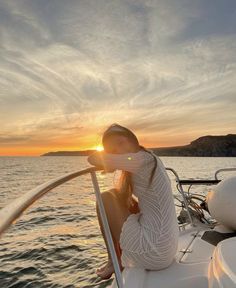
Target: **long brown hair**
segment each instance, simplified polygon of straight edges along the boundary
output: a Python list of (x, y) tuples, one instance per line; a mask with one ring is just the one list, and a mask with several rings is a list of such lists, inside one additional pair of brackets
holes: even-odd
[[(151, 154), (155, 160), (155, 164), (150, 177), (149, 180), (149, 186), (151, 185), (155, 172), (157, 165), (157, 161), (156, 157), (152, 154), (152, 152), (143, 146), (140, 145), (136, 136), (131, 130), (116, 123), (114, 123), (106, 129), (106, 130), (103, 134), (102, 140), (103, 146), (107, 140), (107, 139), (113, 135), (120, 135), (125, 137), (129, 139), (130, 142), (134, 144), (134, 145)], [(118, 184), (116, 188), (118, 191), (118, 197), (128, 205), (128, 207), (133, 204), (132, 203), (132, 195), (133, 191), (132, 178), (132, 173), (127, 171), (122, 171)]]

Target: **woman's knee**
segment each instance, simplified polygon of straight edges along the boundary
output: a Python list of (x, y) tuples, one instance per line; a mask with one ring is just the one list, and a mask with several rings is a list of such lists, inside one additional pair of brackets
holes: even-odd
[[(116, 189), (112, 189), (105, 191), (101, 193), (101, 197), (103, 201), (103, 203), (105, 207), (109, 204), (110, 205), (112, 205), (112, 203), (115, 199), (116, 197), (115, 192), (116, 194)], [(98, 207), (98, 201), (96, 201), (96, 207)]]
[(119, 191), (115, 188), (111, 188), (111, 189), (105, 191), (101, 194), (116, 196), (118, 192)]
[(105, 201), (108, 199), (109, 201), (112, 197), (113, 199), (116, 195), (115, 192), (116, 194), (116, 189), (111, 189), (106, 191), (105, 191), (101, 193), (102, 200)]

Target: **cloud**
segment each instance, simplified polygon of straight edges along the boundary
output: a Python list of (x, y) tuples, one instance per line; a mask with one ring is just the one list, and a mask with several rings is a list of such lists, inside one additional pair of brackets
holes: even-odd
[(37, 142), (52, 143), (64, 143), (67, 136), (66, 147), (71, 147), (77, 143), (83, 143), (84, 147), (93, 145), (90, 141), (98, 141), (105, 127), (114, 121), (126, 125), (135, 130), (146, 143), (165, 143), (175, 146), (178, 137), (178, 143), (188, 141), (205, 133), (233, 133), (236, 122), (235, 107), (236, 37), (235, 33), (236, 5), (233, 0), (221, 1), (207, 1), (199, 0), (190, 2), (185, 0), (139, 1), (107, 1), (103, 0), (91, 1), (35, 1), (0, 1), (0, 117), (1, 131), (0, 146), (7, 143), (33, 145)]
[(9, 144), (13, 143), (15, 144), (23, 141), (24, 142), (25, 142), (30, 139), (28, 137), (18, 136), (20, 137), (13, 136), (15, 137), (5, 136), (0, 136), (0, 143), (3, 144)]

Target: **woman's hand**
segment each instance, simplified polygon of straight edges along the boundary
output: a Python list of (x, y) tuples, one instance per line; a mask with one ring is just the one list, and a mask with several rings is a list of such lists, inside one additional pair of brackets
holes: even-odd
[(134, 214), (141, 212), (140, 211), (139, 206), (137, 201), (132, 197), (131, 202), (129, 207), (129, 211)]
[(89, 156), (88, 155), (87, 161), (92, 165), (100, 168), (104, 168), (104, 166), (102, 162), (101, 152), (97, 151), (98, 152), (95, 152)]
[(104, 173), (109, 172), (113, 172), (117, 169), (108, 169), (108, 168), (104, 166), (103, 158), (102, 157), (104, 152), (100, 151), (96, 151), (98, 152), (95, 152), (89, 156), (88, 156), (87, 160), (91, 165), (95, 166), (104, 170), (103, 174)]

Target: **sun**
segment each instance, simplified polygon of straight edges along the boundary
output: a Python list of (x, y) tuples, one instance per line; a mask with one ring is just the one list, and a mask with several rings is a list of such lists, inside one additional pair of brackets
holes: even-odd
[(96, 151), (103, 151), (104, 149), (102, 145), (98, 145), (97, 147), (96, 145)]

